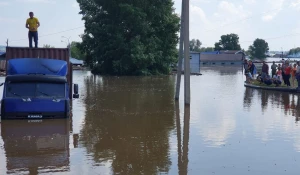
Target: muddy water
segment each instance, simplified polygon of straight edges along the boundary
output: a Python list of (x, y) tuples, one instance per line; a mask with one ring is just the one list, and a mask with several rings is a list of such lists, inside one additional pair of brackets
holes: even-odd
[(1, 121), (0, 156), (0, 174), (119, 174), (218, 174), (227, 175), (254, 174), (259, 175), (272, 174), (298, 174), (300, 159), (300, 127), (298, 122), (300, 114), (300, 102), (297, 95), (250, 89), (243, 87), (244, 78), (241, 66), (219, 67), (201, 67), (202, 76), (191, 76), (191, 91), (192, 95), (190, 108), (184, 107), (182, 86), (180, 100), (177, 104), (173, 99), (176, 78), (174, 76), (158, 77), (106, 77), (92, 76), (89, 72), (81, 71), (74, 71), (75, 82), (79, 84), (81, 98), (73, 101), (73, 117), (67, 120), (44, 120), (39, 122), (29, 121)]

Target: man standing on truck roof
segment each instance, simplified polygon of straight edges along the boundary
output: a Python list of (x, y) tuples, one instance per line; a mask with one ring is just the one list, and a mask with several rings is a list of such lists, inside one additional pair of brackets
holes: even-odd
[(35, 17), (34, 16), (33, 12), (29, 12), (29, 14), (30, 18), (27, 19), (25, 27), (29, 29), (28, 35), (29, 41), (29, 47), (32, 48), (32, 38), (34, 38), (35, 46), (36, 49), (38, 46), (38, 34), (37, 29), (40, 25), (40, 24), (39, 20)]

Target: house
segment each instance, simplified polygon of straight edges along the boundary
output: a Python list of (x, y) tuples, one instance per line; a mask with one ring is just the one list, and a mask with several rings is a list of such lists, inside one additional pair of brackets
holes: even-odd
[[(200, 52), (196, 52), (190, 51), (190, 72), (193, 73), (200, 73)], [(184, 71), (184, 60), (183, 58), (182, 65), (182, 71)]]
[(70, 58), (70, 62), (74, 65), (77, 66), (83, 66), (84, 63), (83, 60), (79, 60), (75, 58)]
[(7, 52), (1, 52), (0, 50), (0, 58), (5, 59), (6, 53)]
[(239, 65), (243, 64), (243, 60), (244, 60), (246, 55), (243, 51), (237, 50), (224, 50), (220, 51), (206, 52), (201, 52), (200, 57), (200, 64), (204, 64), (219, 65), (232, 65), (236, 64)]

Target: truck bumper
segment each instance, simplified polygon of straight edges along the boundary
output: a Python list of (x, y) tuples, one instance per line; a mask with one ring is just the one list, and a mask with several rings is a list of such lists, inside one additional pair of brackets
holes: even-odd
[[(24, 103), (18, 103), (12, 102), (7, 104), (3, 99), (1, 102), (1, 118), (2, 120), (15, 119), (28, 119), (32, 120), (39, 119), (37, 120), (46, 119), (54, 119), (65, 118), (69, 118), (70, 114), (70, 104), (69, 100), (66, 100), (56, 106), (53, 105), (49, 107), (49, 104), (41, 102), (39, 104), (40, 107), (34, 107), (35, 105), (30, 104), (26, 107)], [(9, 109), (8, 105), (15, 105), (14, 110), (6, 110)], [(49, 111), (50, 108), (51, 109), (55, 109), (53, 111)], [(47, 104), (49, 109), (47, 109)], [(29, 110), (32, 109), (34, 110)]]

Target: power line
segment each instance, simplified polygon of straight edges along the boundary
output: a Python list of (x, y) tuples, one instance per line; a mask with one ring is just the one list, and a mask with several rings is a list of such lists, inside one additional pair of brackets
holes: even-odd
[[(296, 33), (294, 33), (280, 36), (274, 37), (266, 38), (263, 40), (273, 40), (287, 37), (300, 35), (300, 33), (298, 32)], [(249, 41), (251, 40), (247, 41), (243, 41), (239, 43), (255, 42), (254, 41), (254, 40)]]
[(278, 10), (282, 9), (284, 7), (280, 7), (280, 8), (270, 10), (266, 12), (259, 13), (255, 15), (252, 15), (251, 17), (251, 15), (239, 20), (225, 24), (217, 27), (213, 29), (206, 30), (205, 32), (213, 31), (218, 29), (222, 27), (229, 26), (229, 25), (244, 21), (252, 18), (258, 15), (264, 14), (267, 13)]
[[(69, 31), (75, 30), (81, 28), (85, 27), (83, 26), (79, 26), (81, 27), (78, 27), (66, 30), (57, 32), (56, 33), (52, 33), (39, 36), (39, 38), (42, 37), (54, 35), (61, 33), (63, 33)], [(9, 42), (16, 42), (26, 40), (28, 40), (28, 38), (24, 38), (24, 39), (13, 40)]]

